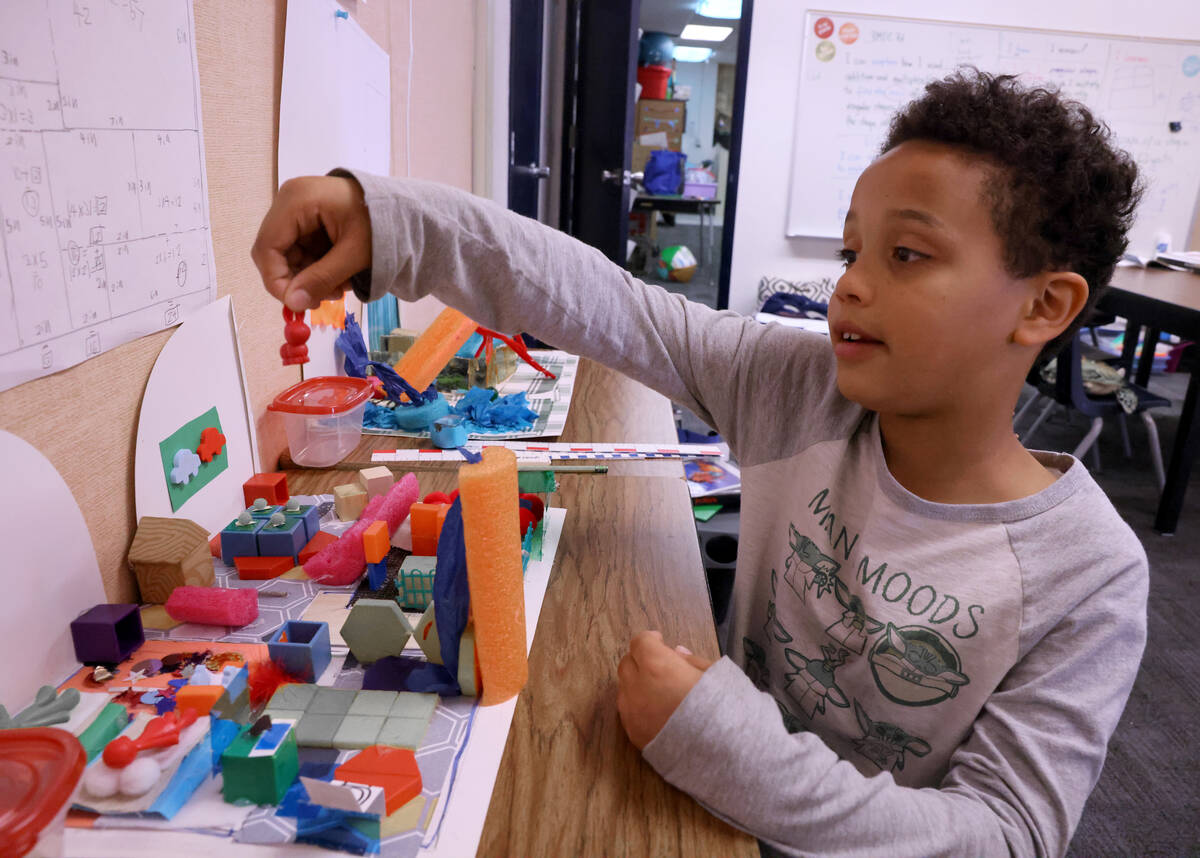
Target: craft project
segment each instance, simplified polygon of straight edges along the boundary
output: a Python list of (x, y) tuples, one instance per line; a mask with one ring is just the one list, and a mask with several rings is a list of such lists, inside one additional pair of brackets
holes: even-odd
[(504, 701), (520, 692), (528, 677), (518, 506), (517, 464), (513, 451), (498, 447), (488, 447), (483, 450), (481, 463), (464, 465), (459, 472), (459, 488), (462, 505), (464, 540), (479, 663), (482, 674), (481, 704), (486, 706)]
[(142, 599), (154, 603), (164, 603), (175, 588), (186, 585), (200, 587), (212, 585), (213, 569), (207, 531), (188, 519), (143, 517), (139, 522), (128, 556), (128, 562), (137, 578)]
[(387, 524), (390, 537), (408, 515), (411, 507), (419, 495), (419, 487), (416, 477), (411, 473), (406, 475), (394, 485), (387, 495), (374, 498), (369, 502), (360, 519), (333, 544), (323, 549), (306, 564), (304, 568), (309, 577), (322, 584), (333, 585), (349, 584), (363, 574), (366, 561), (361, 535), (372, 522), (383, 519)]
[[(254, 422), (237, 343), (237, 325), (231, 300), (228, 295), (190, 314), (181, 326), (173, 332), (156, 359), (142, 399), (138, 420), (134, 480), (137, 517), (169, 517), (180, 510), (208, 533), (220, 532), (238, 506), (242, 481), (259, 470)], [(201, 460), (197, 476), (181, 487), (169, 483), (169, 473), (177, 450), (193, 450)]]
[(173, 432), (159, 444), (172, 511), (177, 511), (194, 495), (207, 485), (228, 467), (228, 457), (224, 453), (225, 439), (216, 407), (211, 408)]
[(228, 803), (243, 799), (258, 804), (277, 804), (299, 773), (298, 752), (294, 722), (274, 720), (264, 716), (242, 732), (221, 755), (223, 782), (222, 794)]

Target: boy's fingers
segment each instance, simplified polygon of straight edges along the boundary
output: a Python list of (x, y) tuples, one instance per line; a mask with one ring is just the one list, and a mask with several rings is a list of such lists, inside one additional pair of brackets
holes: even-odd
[(286, 286), (282, 299), (289, 308), (298, 312), (315, 306), (319, 301), (340, 293), (343, 287), (358, 270), (358, 266), (354, 259), (354, 251), (347, 241), (333, 245), (326, 254), (294, 275)]
[(711, 660), (689, 653), (680, 653), (685, 660), (693, 667), (703, 672), (709, 668), (714, 662)]

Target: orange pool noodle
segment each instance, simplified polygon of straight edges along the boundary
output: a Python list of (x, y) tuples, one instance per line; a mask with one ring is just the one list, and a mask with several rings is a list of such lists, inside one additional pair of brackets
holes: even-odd
[(522, 573), (516, 455), (508, 448), (484, 447), (481, 463), (462, 465), (459, 475), (467, 569), (476, 637), (476, 649), (482, 684), (481, 705), (490, 705), (502, 702), (518, 694), (525, 684), (528, 676), (524, 593)]
[(445, 308), (435, 319), (428, 329), (418, 338), (395, 366), (394, 371), (417, 390), (422, 392), (433, 382), (457, 351), (476, 330), (477, 324), (460, 312), (451, 308)]

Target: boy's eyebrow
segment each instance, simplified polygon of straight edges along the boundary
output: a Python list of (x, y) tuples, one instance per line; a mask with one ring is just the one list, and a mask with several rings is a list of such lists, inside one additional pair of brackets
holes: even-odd
[(931, 214), (920, 210), (911, 209), (892, 209), (887, 212), (888, 217), (897, 217), (902, 219), (913, 220), (935, 228), (941, 228), (945, 225), (940, 220)]

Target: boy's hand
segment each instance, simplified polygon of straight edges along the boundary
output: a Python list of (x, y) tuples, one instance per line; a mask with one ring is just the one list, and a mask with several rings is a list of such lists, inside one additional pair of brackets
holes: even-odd
[(618, 665), (618, 685), (617, 706), (621, 721), (632, 743), (640, 750), (653, 739), (712, 662), (694, 655), (683, 647), (672, 648), (666, 645), (659, 631), (644, 631), (632, 638), (629, 651)]
[(268, 292), (296, 312), (316, 308), (322, 300), (337, 296), (349, 288), (349, 278), (371, 266), (371, 232), (369, 215), (360, 185), (352, 179), (328, 176), (295, 178), (284, 183), (262, 223), (251, 254)]

